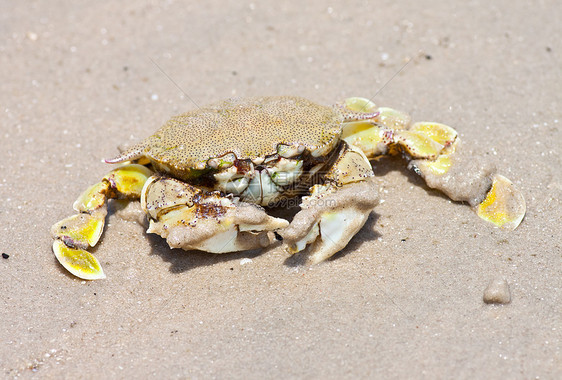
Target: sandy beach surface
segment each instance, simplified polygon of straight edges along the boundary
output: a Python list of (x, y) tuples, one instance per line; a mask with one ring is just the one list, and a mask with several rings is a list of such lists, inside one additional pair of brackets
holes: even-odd
[[(209, 1), (205, 2), (155, 1), (1, 1), (0, 6), (0, 252), (6, 254), (0, 261), (0, 378), (94, 379), (109, 378), (216, 378), (553, 379), (562, 378), (562, 182), (561, 169), (562, 6), (559, 1), (335, 1)], [(102, 241), (93, 250), (103, 266), (108, 279), (88, 282), (70, 276), (55, 259), (51, 249), (50, 225), (71, 214), (74, 199), (110, 169), (100, 159), (116, 156), (118, 144), (135, 142), (156, 130), (168, 117), (229, 96), (299, 95), (327, 105), (350, 96), (370, 97), (378, 104), (404, 110), (416, 120), (438, 121), (458, 129), (464, 144), (493, 163), (522, 190), (527, 202), (527, 215), (518, 229), (507, 233), (480, 220), (467, 205), (453, 202), (427, 186), (398, 160), (381, 160), (376, 166), (383, 201), (346, 249), (329, 261), (315, 266), (296, 265), (278, 244), (266, 250), (219, 255), (170, 249), (162, 238), (144, 233), (144, 227), (114, 212), (109, 216)], [(496, 305), (482, 302), (489, 281), (506, 279), (512, 296), (510, 304)]]

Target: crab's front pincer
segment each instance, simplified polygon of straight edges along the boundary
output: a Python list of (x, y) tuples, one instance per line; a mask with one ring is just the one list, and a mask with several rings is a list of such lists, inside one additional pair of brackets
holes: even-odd
[[(410, 117), (399, 111), (382, 107), (378, 108), (379, 116), (373, 120), (347, 123), (344, 126), (342, 138), (351, 145), (361, 148), (370, 160), (386, 154), (402, 154), (409, 163), (409, 167), (424, 179), (429, 187), (438, 189), (454, 200), (468, 203), (476, 212), (479, 217), (503, 229), (513, 230), (520, 224), (527, 210), (523, 195), (511, 181), (496, 172), (496, 168), (478, 157), (462, 151), (461, 142), (456, 130), (446, 125), (433, 122), (418, 122), (410, 125)], [(377, 110), (373, 102), (360, 98), (349, 98), (345, 104), (353, 109), (359, 110), (364, 109), (370, 112)]]
[(147, 167), (135, 164), (129, 164), (115, 169), (109, 173), (99, 182), (91, 186), (78, 197), (73, 206), (79, 214), (68, 217), (53, 225), (51, 229), (51, 233), (55, 239), (53, 243), (53, 250), (58, 261), (70, 272), (80, 278), (90, 280), (106, 278), (99, 262), (87, 249), (96, 245), (100, 238), (103, 231), (107, 209), (107, 199), (115, 198), (138, 199), (145, 183), (152, 173)]

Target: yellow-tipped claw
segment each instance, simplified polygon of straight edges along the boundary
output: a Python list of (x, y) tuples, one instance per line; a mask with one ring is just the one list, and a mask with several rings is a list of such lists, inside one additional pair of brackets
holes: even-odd
[(450, 127), (446, 125), (438, 123), (430, 122), (416, 122), (410, 129), (410, 131), (420, 132), (434, 141), (444, 146), (447, 146), (454, 142), (457, 136), (457, 131)]
[(368, 122), (359, 121), (357, 122), (353, 122), (345, 123), (342, 134), (342, 139), (346, 141), (350, 145), (354, 146), (360, 149), (370, 158), (372, 158), (383, 153), (380, 149), (383, 141), (383, 138), (378, 128), (373, 129), (373, 124)]
[(436, 159), (432, 161), (428, 160), (420, 160), (417, 164), (418, 168), (422, 169), (427, 168), (433, 174), (438, 176), (446, 174), (450, 169), (452, 164), (450, 154), (441, 155)]
[(58, 239), (53, 242), (53, 250), (57, 259), (65, 269), (77, 277), (87, 280), (103, 279), (106, 277), (98, 260), (88, 252), (82, 249), (68, 247), (65, 243)]
[(492, 186), (487, 194), (485, 199), (476, 207), (476, 211), (479, 217), (504, 229), (513, 230), (521, 223), (526, 211), (526, 206), (524, 198), (521, 193), (510, 180), (500, 175), (496, 175), (493, 181)]
[(91, 186), (79, 196), (79, 197), (74, 203), (73, 207), (75, 211), (82, 212), (88, 212), (96, 209), (101, 207), (105, 204), (106, 200), (106, 193), (109, 188), (110, 184), (106, 181), (102, 181)]
[(433, 139), (429, 136), (421, 132), (411, 131), (399, 131), (395, 132), (395, 139), (412, 158), (420, 158), (433, 159), (437, 157), (443, 149), (445, 147)]
[(93, 247), (99, 240), (103, 231), (107, 210), (106, 203), (108, 199), (116, 198), (139, 199), (143, 186), (152, 173), (149, 168), (136, 164), (129, 164), (120, 167), (110, 172), (98, 183), (91, 186), (81, 194), (74, 204), (74, 209), (81, 213), (64, 219), (54, 225), (51, 230), (54, 239), (53, 250), (60, 263), (74, 275), (83, 279), (92, 280), (106, 278), (96, 258), (86, 251), (89, 247)]
[(62, 240), (70, 246), (82, 248), (86, 248), (89, 246), (93, 246), (98, 242), (103, 230), (105, 215), (106, 213), (104, 208), (103, 211), (95, 212), (91, 214), (82, 213), (68, 217), (53, 225), (51, 231), (54, 238)]
[[(428, 158), (427, 160), (419, 161), (418, 167), (427, 169), (433, 174), (438, 176), (446, 174), (450, 169), (452, 164), (451, 155), (453, 155), (459, 142), (457, 130), (443, 124), (432, 122), (417, 122), (405, 133), (414, 133), (418, 136), (421, 135), (425, 137), (421, 139), (410, 139), (408, 142), (412, 145), (414, 152), (423, 157), (420, 158)], [(441, 147), (440, 152), (435, 151)], [(433, 140), (436, 144), (431, 143)], [(404, 132), (399, 133), (404, 135)]]
[(153, 174), (151, 170), (142, 165), (134, 164), (128, 164), (112, 171), (103, 178), (111, 183), (111, 186), (119, 192), (119, 194), (127, 198), (138, 198), (147, 179)]

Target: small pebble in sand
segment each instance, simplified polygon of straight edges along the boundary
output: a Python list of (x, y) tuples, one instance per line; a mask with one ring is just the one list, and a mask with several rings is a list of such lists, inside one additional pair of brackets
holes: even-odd
[(31, 40), (34, 41), (36, 41), (38, 38), (38, 34), (34, 32), (29, 31), (29, 32), (26, 33), (26, 37)]
[(508, 284), (506, 280), (500, 278), (496, 278), (492, 280), (484, 291), (483, 300), (486, 304), (508, 304), (511, 300), (511, 296)]
[(6, 253), (2, 253), (2, 258), (4, 259), (8, 259), (9, 257), (10, 256)]
[(240, 261), (240, 265), (245, 265), (253, 262), (253, 260), (248, 258), (245, 258)]

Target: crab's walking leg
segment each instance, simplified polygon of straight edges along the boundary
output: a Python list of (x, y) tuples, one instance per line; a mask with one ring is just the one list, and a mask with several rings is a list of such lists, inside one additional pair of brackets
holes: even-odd
[(372, 112), (377, 109), (379, 114), (374, 120), (348, 123), (344, 129), (343, 137), (345, 141), (362, 149), (370, 160), (382, 155), (403, 153), (409, 163), (409, 167), (424, 178), (429, 187), (442, 191), (453, 200), (467, 202), (481, 218), (505, 229), (512, 230), (519, 225), (526, 212), (525, 200), (521, 193), (511, 181), (496, 172), (496, 168), (475, 156), (469, 156), (461, 150), (460, 138), (454, 129), (442, 124), (430, 122), (421, 122), (410, 124), (410, 116), (389, 108), (376, 108), (372, 102), (361, 98), (346, 99), (345, 106), (351, 110), (365, 112)]
[(141, 197), (141, 206), (150, 218), (149, 233), (155, 233), (166, 239), (171, 248), (193, 249), (216, 253), (221, 253), (246, 250), (268, 246), (274, 239), (273, 231), (283, 228), (289, 224), (286, 220), (269, 216), (264, 209), (258, 206), (240, 201), (236, 198), (222, 196), (217, 192), (208, 192), (172, 178), (157, 176), (153, 176), (147, 181)]
[(378, 203), (378, 194), (377, 187), (373, 184), (374, 176), (370, 163), (361, 150), (342, 143), (338, 157), (326, 175), (324, 184), (312, 186), (310, 196), (304, 197), (301, 206), (301, 210), (295, 216), (289, 227), (280, 232), (290, 252), (294, 253), (304, 250), (310, 243), (309, 260), (313, 263), (318, 263), (330, 257), (345, 247), (351, 239), (364, 225), (370, 213)]
[(73, 206), (79, 214), (68, 217), (53, 225), (51, 231), (54, 238), (53, 250), (58, 260), (69, 272), (80, 278), (90, 280), (105, 278), (105, 275), (97, 259), (86, 250), (89, 247), (93, 247), (99, 240), (103, 231), (107, 209), (106, 200), (112, 198), (138, 199), (146, 180), (151, 176), (152, 172), (144, 166), (136, 164), (129, 164), (118, 168), (110, 172), (98, 183), (88, 188), (75, 202)]

